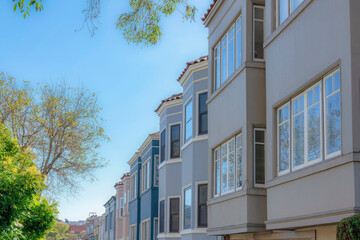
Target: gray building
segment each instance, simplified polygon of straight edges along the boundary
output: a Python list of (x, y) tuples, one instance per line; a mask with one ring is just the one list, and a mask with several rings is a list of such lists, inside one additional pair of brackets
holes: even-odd
[(215, 238), (206, 234), (207, 226), (207, 206), (208, 178), (206, 169), (208, 168), (208, 149), (207, 134), (208, 124), (207, 120), (208, 116), (207, 107), (207, 77), (208, 60), (207, 56), (188, 63), (185, 69), (178, 80), (183, 88), (183, 93), (174, 95), (169, 98), (164, 99), (156, 111), (160, 118), (160, 161), (159, 172), (160, 176), (159, 193), (159, 224), (160, 226), (158, 238), (162, 239), (193, 239), (202, 240)]
[(360, 173), (358, 157), (360, 146), (359, 136), (360, 100), (359, 94), (360, 84), (360, 30), (360, 1), (354, 0), (215, 0), (203, 18), (205, 26), (209, 29), (209, 94), (208, 98), (209, 126), (208, 134), (209, 150), (208, 235), (223, 236), (227, 239), (311, 239), (324, 240), (335, 239), (336, 225), (342, 218), (358, 213), (360, 208)]
[(116, 217), (116, 198), (117, 197), (113, 196), (104, 204), (105, 210), (105, 225), (104, 240), (115, 240), (116, 238), (116, 227), (115, 223)]

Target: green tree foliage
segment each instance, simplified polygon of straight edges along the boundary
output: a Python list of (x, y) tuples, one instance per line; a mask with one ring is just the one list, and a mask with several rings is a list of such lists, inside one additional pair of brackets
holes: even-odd
[(30, 13), (31, 9), (35, 9), (36, 12), (44, 10), (43, 9), (42, 0), (13, 0), (14, 5), (13, 10), (15, 12), (18, 10), (23, 16), (23, 18), (27, 18), (25, 17), (30, 15)]
[[(183, 20), (195, 21), (195, 16), (197, 9), (194, 5), (190, 4), (188, 0), (128, 0), (131, 8), (129, 12), (122, 13), (116, 23), (116, 28), (120, 30), (125, 40), (129, 43), (134, 43), (138, 45), (145, 46), (155, 45), (160, 40), (162, 33), (160, 23), (163, 18), (173, 14), (176, 10), (183, 14)], [(100, 15), (100, 0), (86, 0), (86, 8), (82, 11), (85, 17), (81, 30), (86, 25), (92, 37), (98, 28), (97, 26)], [(36, 11), (40, 11), (43, 9), (42, 0), (14, 0), (14, 10), (19, 9), (24, 18), (29, 15), (31, 7), (35, 7)]]
[(360, 239), (360, 216), (359, 214), (351, 217), (342, 219), (338, 225), (337, 228), (337, 234), (336, 239), (339, 240), (347, 240)]
[(94, 171), (98, 168), (104, 166), (104, 160), (98, 157), (98, 150), (101, 141), (108, 140), (101, 125), (103, 121), (99, 115), (101, 108), (97, 105), (97, 96), (83, 87), (74, 89), (67, 87), (64, 83), (44, 84), (32, 88), (29, 83), (23, 83), (21, 88), (17, 85), (15, 79), (0, 72), (0, 122), (9, 127), (22, 149), (30, 148), (36, 155), (36, 164), (43, 177), (47, 177), (47, 184), (51, 193), (57, 193), (67, 190), (72, 193), (76, 192), (79, 180), (92, 180)]
[(46, 240), (77, 240), (79, 239), (77, 235), (69, 232), (69, 225), (65, 223), (57, 222), (56, 223), (46, 237)]
[(173, 14), (177, 10), (185, 9), (182, 11), (184, 20), (196, 21), (195, 20), (196, 7), (189, 4), (187, 0), (130, 0), (131, 11), (126, 13), (121, 14), (115, 26), (122, 31), (123, 36), (129, 43), (131, 42), (145, 46), (154, 45), (160, 40), (162, 34), (160, 24), (162, 17), (166, 17)]
[(55, 220), (56, 208), (55, 204), (50, 204), (46, 199), (40, 196), (41, 191), (45, 188), (44, 178), (36, 167), (33, 158), (33, 154), (27, 150), (21, 150), (15, 139), (12, 138), (10, 133), (3, 124), (0, 124), (0, 215), (0, 235), (5, 239), (17, 239), (21, 240), (30, 239), (35, 240), (43, 238), (48, 230), (50, 230)]

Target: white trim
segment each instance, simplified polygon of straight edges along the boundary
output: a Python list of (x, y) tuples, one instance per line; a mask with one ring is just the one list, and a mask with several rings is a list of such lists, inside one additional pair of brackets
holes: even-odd
[[(167, 128), (165, 127), (160, 131), (159, 136), (159, 162), (161, 167), (161, 164), (167, 161), (166, 156), (166, 141), (167, 143), (166, 136), (166, 132)], [(162, 152), (162, 143), (163, 141), (161, 139), (162, 135), (165, 130), (165, 135), (164, 133), (165, 138), (164, 153), (163, 155)], [(163, 159), (161, 159), (164, 154), (164, 157), (163, 161), (161, 160)]]
[[(277, 109), (277, 171), (279, 176), (283, 175), (290, 172), (291, 164), (290, 158), (291, 156), (291, 152), (290, 154), (291, 148), (291, 142), (288, 144), (290, 144), (289, 149), (289, 168), (280, 172), (280, 136), (279, 127), (281, 124), (285, 124), (284, 123), (283, 121), (280, 125), (280, 121), (279, 116), (280, 110), (284, 109), (288, 104), (289, 106), (289, 119), (287, 120), (289, 123), (289, 130), (291, 129), (291, 104), (289, 100), (288, 102), (284, 103), (281, 107)], [(289, 132), (289, 134), (291, 134), (290, 131)], [(290, 138), (291, 140), (291, 137)]]
[[(179, 200), (179, 231), (180, 233), (181, 223), (181, 214), (182, 210), (181, 205), (181, 195), (176, 195), (178, 196), (168, 196), (167, 198), (168, 202), (167, 207), (167, 216), (166, 220), (167, 226), (167, 233), (173, 234), (174, 233), (179, 234), (176, 232), (171, 232), (170, 229), (170, 200), (178, 198)], [(164, 231), (166, 228), (166, 226), (164, 226)]]
[(281, 0), (276, 0), (276, 28), (280, 26), (284, 21), (285, 22), (286, 19), (300, 6), (303, 1), (304, 0), (301, 0), (300, 4), (294, 9), (292, 9), (292, 0), (285, 0), (288, 1), (288, 7), (287, 16), (283, 21), (281, 24), (280, 21), (280, 6), (279, 1)]
[[(253, 8), (253, 16), (252, 20), (253, 28), (252, 26), (253, 36), (253, 40), (252, 38), (253, 43), (253, 47), (252, 51), (253, 61), (265, 62), (265, 50), (263, 47), (263, 59), (259, 58), (255, 58), (255, 21), (259, 21), (263, 23), (263, 44), (265, 41), (265, 7), (261, 5), (255, 5), (254, 3)], [(263, 19), (255, 19), (255, 9), (258, 8), (263, 9)]]
[[(202, 94), (207, 93), (207, 96), (210, 96), (208, 95), (208, 91), (207, 89), (205, 90), (197, 91), (196, 94), (196, 107), (195, 107), (196, 112), (196, 116), (195, 137), (196, 137), (204, 135), (207, 135), (207, 133), (205, 134), (199, 134), (200, 128), (199, 129), (200, 119), (200, 101), (199, 97), (201, 93)], [(207, 101), (205, 101), (206, 106), (207, 105)], [(208, 110), (207, 113), (208, 115)]]
[[(182, 210), (184, 212), (182, 212), (180, 220), (181, 220), (181, 226), (180, 233), (183, 230), (191, 229), (192, 227), (191, 220), (193, 215), (192, 213), (192, 209), (193, 203), (192, 205), (193, 200), (192, 195), (192, 184), (188, 184), (188, 185), (182, 187), (182, 196), (181, 200)], [(190, 224), (190, 228), (185, 229), (184, 227), (185, 217), (185, 190), (187, 189), (190, 188), (191, 196), (191, 209)]]
[[(194, 120), (193, 122), (194, 115), (193, 117), (194, 109), (194, 103), (192, 97), (193, 96), (189, 97), (183, 105), (183, 129), (182, 127), (183, 133), (183, 145), (184, 145), (188, 142), (194, 137), (193, 130)], [(186, 123), (187, 125), (186, 118), (186, 108), (190, 101), (191, 101), (192, 106), (191, 109), (192, 109), (191, 116), (192, 114), (191, 121), (191, 128), (192, 132), (191, 133), (191, 137), (188, 139), (186, 139)]]
[[(214, 165), (214, 170), (213, 177), (212, 177), (214, 180), (214, 197), (219, 197), (221, 194), (221, 181), (222, 183), (221, 174), (221, 163), (220, 148), (221, 144), (220, 146), (214, 149), (213, 152), (213, 157), (214, 161), (212, 161)], [(219, 170), (219, 185), (217, 185), (217, 179), (214, 177), (217, 176), (217, 169), (215, 167), (215, 162), (218, 162)], [(216, 158), (216, 153), (214, 152), (217, 152), (218, 157), (219, 155), (218, 159), (214, 159)], [(216, 194), (217, 190), (218, 187), (218, 194)]]
[[(254, 186), (257, 187), (261, 187), (261, 188), (265, 187), (266, 175), (266, 129), (264, 128), (254, 128), (253, 133), (253, 152), (254, 152), (253, 156), (253, 160), (254, 172), (253, 171), (254, 177)], [(256, 147), (254, 147), (258, 144), (264, 145), (264, 184), (257, 184), (256, 181), (256, 160), (255, 162)], [(263, 143), (259, 142), (256, 142), (255, 136), (256, 137), (255, 133), (256, 131), (260, 131), (264, 132), (264, 141)]]
[[(159, 186), (160, 180), (160, 175), (159, 178), (159, 182), (157, 185), (156, 182), (156, 171), (160, 172), (159, 171), (160, 162), (160, 158), (159, 154), (154, 154), (154, 164), (153, 179), (153, 186), (157, 187)], [(156, 164), (156, 157), (158, 158), (158, 162), (157, 167), (154, 166), (156, 166), (155, 162)]]
[(167, 102), (162, 103), (162, 105), (158, 111), (155, 112), (159, 115), (157, 116), (161, 116), (167, 107), (168, 108), (177, 106), (182, 105), (182, 103), (183, 99), (177, 99), (175, 100), (174, 100)]
[[(158, 202), (158, 220), (159, 218), (158, 226), (159, 224), (158, 229), (159, 227), (158, 232), (158, 238), (160, 238), (159, 236), (165, 233), (166, 231), (166, 223), (165, 219), (167, 219), (166, 216), (166, 198), (162, 197), (164, 198), (160, 198)], [(164, 220), (163, 218), (164, 224), (164, 232), (160, 233), (160, 218), (161, 220), (160, 215), (161, 217), (160, 210), (160, 204), (163, 200), (164, 202)]]
[(193, 72), (198, 71), (204, 70), (208, 68), (208, 60), (206, 60), (204, 61), (190, 65), (190, 66), (186, 71), (182, 77), (180, 78), (179, 82), (182, 87), (184, 86), (192, 74)]
[[(139, 231), (140, 238), (139, 239), (141, 240), (150, 240), (151, 238), (150, 232), (151, 224), (150, 218), (149, 218), (147, 219), (146, 219), (142, 221), (141, 220)], [(145, 239), (143, 239), (143, 224), (147, 224), (145, 223), (149, 223), (148, 227), (147, 231), (148, 229), (148, 236), (149, 238), (147, 239), (145, 236)]]
[[(151, 155), (143, 164), (142, 162), (141, 175), (141, 193), (145, 192), (147, 190), (151, 187), (151, 181), (150, 183), (151, 178), (150, 174), (151, 170)], [(148, 185), (144, 186), (144, 170), (148, 171), (147, 172), (147, 184)], [(149, 165), (145, 170), (144, 165), (146, 165), (149, 164)]]
[(205, 78), (200, 78), (192, 81), (187, 88), (183, 91), (183, 95), (185, 95), (187, 91), (191, 88), (191, 86), (198, 82), (203, 81), (208, 79), (208, 77), (203, 77)]
[(182, 151), (190, 145), (195, 142), (200, 141), (207, 140), (208, 138), (208, 134), (202, 134), (204, 135), (200, 135), (194, 138), (191, 138), (189, 141), (182, 145), (181, 150)]
[[(169, 124), (168, 127), (169, 131), (168, 132), (168, 140), (166, 141), (168, 144), (168, 148), (169, 150), (167, 156), (168, 157), (167, 160), (173, 159), (177, 159), (181, 158), (181, 138), (182, 126), (182, 122), (180, 121), (178, 122), (174, 122)], [(179, 155), (180, 153), (179, 157), (175, 158), (171, 158), (171, 130), (172, 126), (176, 126), (174, 125), (179, 125)]]
[(137, 222), (136, 224), (130, 225), (129, 228), (129, 239), (132, 240), (132, 228), (135, 228), (135, 234), (134, 239), (136, 240), (137, 238)]
[(182, 161), (182, 159), (180, 158), (176, 158), (178, 159), (172, 159), (165, 161), (159, 165), (159, 170), (165, 166), (171, 164), (181, 163)]
[[(130, 177), (130, 180), (129, 199), (130, 197), (129, 201), (131, 201), (135, 199), (136, 199), (137, 195), (137, 184), (138, 186), (137, 181), (138, 181), (137, 177), (138, 171), (134, 172)], [(132, 185), (133, 181), (132, 178), (133, 176), (135, 180), (134, 187), (134, 194), (132, 194)]]
[[(182, 111), (178, 112), (170, 114), (165, 115), (160, 121), (160, 124), (168, 117), (180, 114), (182, 114)], [(166, 127), (167, 126), (163, 127), (166, 128)], [(183, 104), (178, 104), (181, 105)]]
[[(154, 217), (153, 220), (153, 236), (154, 240), (158, 238), (159, 232), (159, 219), (158, 217)], [(158, 235), (155, 235), (156, 229), (155, 223), (157, 219), (158, 226), (157, 227), (157, 231)]]

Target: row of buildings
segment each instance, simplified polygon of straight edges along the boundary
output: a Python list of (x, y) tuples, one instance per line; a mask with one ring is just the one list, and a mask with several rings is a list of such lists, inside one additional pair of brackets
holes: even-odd
[(141, 240), (159, 239), (170, 240), (179, 239), (276, 240), (280, 239), (327, 240), (336, 238), (336, 225), (342, 218), (360, 213), (360, 0), (214, 0), (203, 19), (205, 25), (208, 29), (208, 57), (203, 57), (188, 63), (184, 71), (177, 80), (184, 90), (163, 100), (155, 111), (159, 117), (159, 132), (150, 134), (140, 148), (129, 161), (130, 171), (115, 187), (123, 190), (106, 204), (105, 229), (108, 239)]

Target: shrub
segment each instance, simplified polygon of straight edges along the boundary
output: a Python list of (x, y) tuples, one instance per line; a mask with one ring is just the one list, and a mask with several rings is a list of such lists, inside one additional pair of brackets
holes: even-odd
[(354, 216), (342, 219), (338, 225), (337, 228), (337, 240), (349, 240), (360, 239), (360, 215), (354, 215)]

